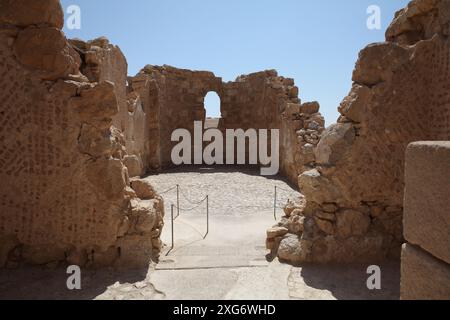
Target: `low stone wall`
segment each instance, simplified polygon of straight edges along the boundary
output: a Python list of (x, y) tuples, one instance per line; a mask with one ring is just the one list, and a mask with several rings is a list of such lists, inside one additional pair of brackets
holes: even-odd
[(445, 142), (420, 142), (411, 144), (407, 149), (406, 158), (406, 182), (405, 197), (404, 230), (405, 238), (408, 243), (403, 247), (402, 260), (401, 293), (401, 298), (406, 300), (411, 299), (450, 299), (450, 165), (450, 141)]

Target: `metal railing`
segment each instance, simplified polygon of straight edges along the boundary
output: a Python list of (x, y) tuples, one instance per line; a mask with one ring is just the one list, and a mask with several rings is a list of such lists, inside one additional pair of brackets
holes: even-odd
[[(193, 211), (201, 206), (206, 202), (206, 231), (204, 235), (203, 234), (203, 239), (206, 239), (209, 234), (210, 230), (210, 219), (209, 215), (210, 211), (210, 197), (211, 196), (207, 195), (199, 201), (195, 201), (191, 199), (186, 195), (178, 184), (162, 192), (159, 192), (159, 195), (163, 195), (172, 191), (176, 189), (176, 205), (172, 203), (170, 207), (171, 207), (171, 247), (166, 256), (175, 248), (175, 223), (176, 219), (180, 217), (182, 211), (186, 212)], [(277, 221), (277, 209), (284, 210), (284, 205), (279, 203), (279, 202), (283, 197), (287, 204), (288, 202), (298, 196), (294, 191), (285, 189), (274, 185), (274, 198), (273, 207), (255, 206), (246, 206), (245, 208), (273, 209), (274, 220)], [(180, 207), (180, 198), (182, 197), (189, 203), (194, 206), (188, 208)], [(283, 192), (289, 195), (284, 197), (281, 196)], [(177, 213), (175, 217), (175, 208)]]
[[(166, 257), (175, 247), (175, 226), (174, 224), (176, 219), (181, 216), (181, 211), (187, 212), (192, 211), (200, 207), (206, 202), (206, 232), (203, 236), (204, 240), (209, 234), (209, 221), (210, 223), (209, 214), (209, 195), (206, 195), (201, 201), (196, 201), (189, 199), (186, 195), (181, 189), (179, 185), (177, 185), (163, 192), (159, 193), (161, 195), (169, 192), (176, 189), (177, 193), (176, 201), (177, 205), (171, 203), (171, 246), (170, 250), (166, 253)], [(180, 195), (188, 202), (194, 206), (189, 208), (184, 208), (180, 206)], [(177, 214), (178, 215), (174, 216), (175, 208), (177, 210)]]

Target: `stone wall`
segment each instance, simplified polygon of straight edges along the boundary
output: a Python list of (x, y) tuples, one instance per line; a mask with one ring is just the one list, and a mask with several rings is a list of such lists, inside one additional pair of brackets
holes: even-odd
[[(16, 267), (24, 263), (54, 266), (63, 262), (85, 266), (98, 267), (108, 265), (131, 267), (145, 266), (158, 256), (160, 249), (159, 235), (163, 224), (162, 219), (163, 212), (162, 201), (155, 193), (141, 200), (131, 188), (127, 170), (123, 163), (126, 153), (125, 140), (120, 130), (111, 125), (121, 123), (121, 115), (116, 115), (127, 104), (125, 82), (126, 64), (119, 50), (112, 48), (103, 40), (91, 42), (81, 49), (72, 42), (68, 42), (62, 32), (63, 14), (59, 1), (54, 0), (0, 0), (0, 137), (0, 178), (2, 182), (0, 189), (0, 267)], [(100, 57), (108, 62), (100, 62)]]
[(148, 121), (150, 130), (149, 139), (153, 145), (157, 146), (157, 149), (152, 149), (149, 169), (157, 169), (172, 166), (171, 151), (177, 143), (171, 142), (171, 135), (175, 129), (188, 129), (193, 135), (194, 127), (194, 121), (205, 121), (206, 115), (204, 107), (204, 98), (209, 91), (216, 91), (220, 97), (222, 80), (210, 72), (185, 70), (167, 66), (148, 66), (144, 68), (134, 77), (130, 77), (129, 81), (132, 89), (142, 97), (144, 111), (149, 117)]
[(147, 170), (146, 162), (148, 162), (149, 154), (148, 136), (149, 131), (146, 125), (146, 114), (143, 109), (140, 97), (127, 86), (127, 62), (120, 48), (109, 43), (108, 39), (103, 37), (90, 41), (86, 42), (76, 39), (68, 41), (82, 57), (81, 71), (90, 81), (94, 82), (109, 81), (115, 83), (115, 91), (118, 102), (119, 111), (113, 118), (113, 125), (121, 131), (125, 142), (126, 152), (124, 156), (124, 161), (128, 169), (130, 176), (142, 176)]
[(295, 262), (311, 261), (326, 262), (334, 261), (343, 262), (368, 261), (372, 262), (390, 257), (399, 257), (403, 240), (402, 223), (403, 210), (405, 149), (410, 142), (424, 140), (450, 140), (450, 77), (450, 45), (448, 39), (450, 15), (450, 0), (415, 0), (397, 14), (386, 34), (386, 42), (370, 45), (361, 51), (353, 75), (354, 84), (348, 96), (344, 99), (339, 108), (341, 115), (337, 123), (329, 127), (323, 134), (314, 152), (316, 160), (314, 169), (304, 172), (299, 178), (300, 191), (306, 196), (306, 207), (297, 212), (305, 227), (288, 240), (278, 239), (282, 244), (283, 251), (298, 252), (291, 260)]
[(298, 91), (293, 80), (278, 76), (277, 71), (271, 70), (240, 76), (234, 81), (225, 83), (211, 72), (183, 70), (168, 66), (149, 66), (144, 67), (135, 77), (129, 77), (130, 88), (141, 97), (142, 103), (147, 119), (151, 149), (148, 169), (158, 169), (172, 166), (171, 152), (176, 143), (170, 141), (172, 132), (177, 129), (187, 129), (193, 134), (194, 121), (206, 122), (206, 114), (204, 99), (208, 92), (215, 91), (221, 99), (221, 115), (218, 127), (224, 134), (226, 129), (280, 129), (280, 140), (281, 172), (296, 184), (298, 175), (309, 165), (314, 162), (311, 144), (317, 144), (321, 133), (324, 129), (324, 119), (319, 113), (319, 103), (308, 103), (301, 106)]
[(408, 148), (406, 155), (404, 233), (407, 244), (403, 247), (402, 260), (401, 299), (450, 299), (450, 165), (450, 141), (445, 142), (420, 142), (411, 144)]

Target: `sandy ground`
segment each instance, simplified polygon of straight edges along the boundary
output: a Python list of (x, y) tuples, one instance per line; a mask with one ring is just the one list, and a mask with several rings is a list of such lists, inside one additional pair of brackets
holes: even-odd
[[(294, 299), (399, 299), (399, 263), (382, 264), (382, 291), (369, 291), (366, 286), (368, 265), (334, 266), (320, 266), (314, 265), (297, 268), (274, 261), (269, 263), (265, 257), (265, 230), (274, 224), (274, 186), (278, 187), (278, 207), (297, 194), (291, 186), (279, 177), (266, 178), (259, 175), (259, 171), (252, 169), (221, 167), (216, 168), (196, 168), (171, 171), (148, 177), (159, 192), (170, 191), (163, 194), (166, 208), (166, 225), (162, 237), (166, 245), (159, 264), (148, 269), (122, 272), (112, 270), (92, 271), (85, 270), (82, 274), (82, 291), (69, 291), (66, 287), (67, 274), (63, 268), (54, 269), (30, 268), (0, 271), (0, 299), (185, 299), (228, 299), (271, 300)], [(177, 205), (176, 189), (171, 188), (180, 184), (180, 216), (174, 221), (174, 249), (171, 248), (171, 204)], [(207, 236), (206, 202), (197, 203), (209, 195), (209, 232)], [(283, 212), (278, 208), (277, 216)], [(174, 214), (179, 213), (175, 207)]]

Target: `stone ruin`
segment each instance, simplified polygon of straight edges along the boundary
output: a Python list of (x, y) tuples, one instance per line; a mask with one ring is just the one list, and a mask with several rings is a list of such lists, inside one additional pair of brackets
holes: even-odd
[[(404, 208), (405, 166), (405, 152), (409, 143), (422, 140), (431, 141), (450, 140), (450, 44), (448, 39), (450, 18), (450, 0), (415, 0), (398, 13), (386, 33), (386, 42), (370, 45), (361, 51), (353, 75), (353, 85), (349, 94), (342, 102), (339, 108), (340, 116), (337, 123), (326, 129), (314, 151), (315, 159), (314, 168), (302, 173), (299, 178), (299, 187), (305, 197), (287, 206), (283, 220), (268, 232), (267, 246), (283, 260), (294, 263), (313, 262), (374, 262), (391, 257), (399, 259), (403, 237), (402, 221)], [(426, 165), (433, 167), (432, 161)]]
[[(147, 186), (148, 192), (142, 192), (143, 182), (135, 180), (131, 185), (125, 162), (134, 155), (138, 142), (122, 134), (121, 129), (129, 125), (133, 116), (125, 113), (136, 104), (134, 97), (127, 94), (126, 79), (126, 63), (119, 49), (110, 45), (103, 39), (86, 43), (67, 40), (61, 30), (63, 26), (63, 12), (58, 0), (0, 0), (0, 139), (1, 143), (0, 158), (0, 267), (14, 268), (23, 263), (43, 265), (56, 265), (63, 261), (81, 266), (101, 267), (109, 265), (140, 267), (157, 259), (161, 246), (159, 238), (163, 223), (163, 200)], [(136, 131), (140, 128), (137, 120), (133, 125)]]
[(170, 154), (173, 144), (170, 140), (172, 131), (179, 128), (192, 129), (194, 121), (206, 121), (204, 98), (209, 91), (217, 91), (222, 101), (219, 129), (281, 129), (281, 170), (292, 182), (296, 181), (299, 174), (314, 163), (313, 150), (324, 128), (324, 119), (319, 113), (319, 103), (300, 104), (294, 80), (277, 76), (276, 71), (271, 70), (239, 77), (236, 81), (225, 83), (211, 72), (182, 70), (167, 66), (147, 66), (134, 77), (127, 77), (127, 61), (120, 49), (105, 38), (86, 41), (76, 39), (68, 40), (61, 31), (64, 23), (61, 5), (58, 0), (0, 0), (1, 111), (0, 115), (2, 147), (0, 151), (0, 177), (4, 182), (0, 190), (0, 267), (14, 268), (24, 263), (55, 266), (62, 262), (92, 267), (114, 266), (141, 267), (157, 260), (162, 245), (160, 238), (163, 225), (164, 208), (162, 198), (140, 177), (146, 173), (171, 166)]
[[(353, 87), (338, 109), (342, 116), (327, 130), (317, 102), (301, 103), (294, 81), (269, 70), (239, 77), (234, 81), (225, 83), (211, 72), (183, 70), (168, 66), (146, 66), (134, 77), (127, 77), (127, 62), (120, 49), (104, 38), (89, 41), (67, 40), (61, 31), (63, 24), (63, 13), (58, 0), (0, 0), (0, 142), (0, 177), (4, 183), (0, 188), (0, 267), (16, 267), (23, 263), (53, 265), (64, 261), (82, 266), (144, 266), (157, 259), (161, 249), (160, 235), (163, 225), (163, 199), (139, 176), (172, 166), (170, 155), (174, 143), (170, 139), (173, 130), (183, 128), (192, 131), (194, 121), (207, 122), (203, 98), (212, 90), (221, 97), (221, 116), (218, 129), (280, 129), (280, 172), (299, 187), (304, 196), (287, 205), (282, 221), (268, 232), (267, 247), (282, 260), (293, 263), (314, 262), (371, 262), (399, 256), (403, 237), (405, 152), (409, 143), (421, 140), (450, 140), (449, 42), (450, 0), (415, 0), (397, 14), (386, 34), (386, 42), (370, 45), (361, 51), (353, 75)], [(415, 261), (414, 248), (420, 241), (412, 237), (404, 252), (405, 261)], [(433, 254), (433, 248), (425, 245), (425, 250)], [(448, 263), (446, 255), (441, 255), (442, 263)]]
[(189, 130), (193, 134), (195, 121), (206, 122), (206, 113), (204, 99), (208, 92), (216, 92), (221, 100), (221, 116), (218, 127), (224, 134), (226, 129), (280, 129), (280, 170), (291, 182), (297, 183), (297, 176), (314, 162), (313, 146), (318, 143), (320, 135), (324, 131), (325, 122), (319, 111), (319, 106), (317, 102), (301, 104), (298, 94), (299, 90), (292, 79), (280, 77), (274, 69), (238, 77), (234, 82), (225, 83), (211, 72), (183, 70), (168, 66), (152, 66), (148, 65), (134, 77), (129, 77), (128, 81), (132, 92), (140, 98), (144, 111), (147, 116), (148, 134), (146, 138), (149, 148), (143, 153), (148, 156), (142, 161), (147, 164), (146, 170), (157, 170), (173, 166), (171, 159), (171, 151), (176, 143), (171, 141), (172, 132), (180, 128)]

